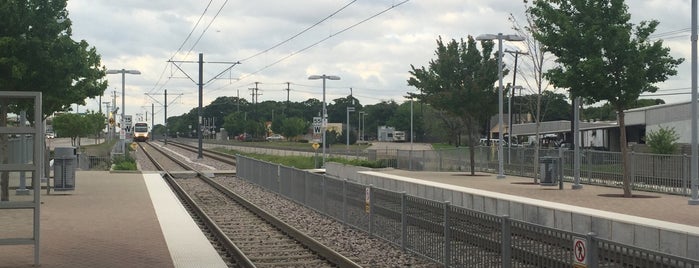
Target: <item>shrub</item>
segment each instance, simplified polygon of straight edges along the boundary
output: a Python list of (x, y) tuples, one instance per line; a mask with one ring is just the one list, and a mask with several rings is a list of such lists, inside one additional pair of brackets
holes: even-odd
[(118, 156), (114, 157), (113, 161), (114, 165), (114, 170), (137, 170), (137, 167), (135, 159), (129, 155), (125, 155), (127, 156)]
[(650, 148), (650, 152), (657, 154), (672, 154), (677, 151), (678, 145), (676, 142), (679, 138), (679, 136), (676, 132), (674, 128), (670, 127), (668, 128), (662, 126), (656, 131), (651, 131), (646, 134), (646, 142)]

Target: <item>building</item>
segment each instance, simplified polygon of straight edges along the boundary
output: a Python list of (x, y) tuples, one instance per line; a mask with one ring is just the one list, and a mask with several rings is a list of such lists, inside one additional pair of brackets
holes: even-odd
[[(625, 125), (628, 146), (632, 147), (638, 144), (645, 144), (645, 136), (647, 132), (655, 131), (663, 127), (674, 129), (679, 138), (677, 142), (681, 144), (691, 144), (691, 102), (682, 102), (680, 103), (664, 104), (632, 109), (625, 111)], [(617, 121), (608, 122), (580, 122), (581, 139), (582, 147), (601, 150), (620, 151), (620, 133)], [(559, 142), (571, 139), (571, 126), (570, 121), (553, 121), (551, 122), (541, 122), (540, 133), (545, 140), (555, 140)], [(523, 136), (533, 140), (536, 129), (535, 123), (513, 124), (512, 131), (513, 135), (517, 135), (521, 141)]]

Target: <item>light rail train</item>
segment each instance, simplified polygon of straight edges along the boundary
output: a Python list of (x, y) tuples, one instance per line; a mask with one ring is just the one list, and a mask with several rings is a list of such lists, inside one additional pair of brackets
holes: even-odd
[(134, 135), (133, 137), (134, 141), (143, 142), (148, 140), (149, 138), (149, 131), (148, 124), (143, 122), (139, 122), (134, 125)]

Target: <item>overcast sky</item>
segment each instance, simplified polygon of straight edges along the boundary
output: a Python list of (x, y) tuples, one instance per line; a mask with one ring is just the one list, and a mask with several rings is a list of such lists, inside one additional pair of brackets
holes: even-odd
[[(97, 48), (107, 69), (133, 69), (141, 71), (141, 75), (126, 75), (126, 114), (147, 114), (150, 122), (151, 104), (155, 102), (156, 124), (163, 123), (164, 90), (168, 91), (168, 116), (178, 116), (198, 106), (198, 66), (194, 63), (180, 63), (181, 70), (167, 60), (196, 62), (199, 52), (204, 54), (203, 80), (206, 84), (204, 90), (204, 107), (219, 96), (239, 96), (251, 101), (250, 88), (259, 81), (258, 101), (286, 101), (289, 81), (289, 99), (296, 102), (314, 98), (322, 100), (322, 80), (307, 80), (309, 75), (322, 74), (341, 76), (339, 81), (327, 81), (326, 102), (352, 94), (364, 105), (390, 100), (402, 103), (406, 92), (416, 90), (406, 85), (411, 64), (425, 67), (433, 57), (439, 35), (445, 40), (458, 39), (485, 33), (514, 33), (507, 16), (511, 13), (523, 20), (524, 6), (521, 0), (414, 0), (410, 1), (368, 0), (353, 1), (303, 0), (278, 1), (268, 0), (212, 0), (208, 8), (209, 1), (193, 0), (124, 0), (120, 1), (68, 0), (74, 40), (84, 39)], [(669, 103), (688, 101), (690, 97), (689, 45), (690, 0), (627, 1), (633, 22), (653, 19), (661, 21), (655, 37), (664, 39), (673, 56), (687, 59), (678, 69), (679, 74), (659, 86), (661, 97)], [(107, 78), (110, 85), (102, 101), (110, 101), (113, 92), (117, 93), (117, 105), (121, 106), (121, 75), (109, 74)], [(98, 99), (88, 99), (80, 109), (98, 110)], [(511, 50), (527, 50), (522, 44), (505, 42), (504, 47)], [(511, 70), (515, 59), (508, 54), (503, 60)], [(242, 62), (232, 67), (227, 62)], [(505, 77), (505, 82), (512, 82), (512, 77)]]

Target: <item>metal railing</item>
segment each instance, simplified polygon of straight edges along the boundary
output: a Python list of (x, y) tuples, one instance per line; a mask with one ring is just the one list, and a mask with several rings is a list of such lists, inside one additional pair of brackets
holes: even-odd
[[(629, 152), (630, 172), (633, 190), (638, 190), (683, 195), (689, 195), (690, 181), (690, 157), (686, 155), (666, 155)], [(381, 161), (393, 168), (418, 171), (470, 171), (470, 161), (468, 147), (460, 148), (433, 150), (375, 150), (369, 150), (368, 156), (370, 160)], [(621, 154), (617, 152), (581, 150), (580, 183), (614, 187), (622, 187), (623, 181)], [(504, 174), (509, 175), (534, 178), (535, 170), (539, 166), (538, 159), (534, 159), (535, 148), (521, 147), (505, 149), (504, 160)], [(497, 147), (480, 146), (475, 148), (475, 170), (479, 172), (486, 172), (497, 173), (498, 166)], [(574, 171), (573, 167), (574, 151), (564, 149), (562, 161), (564, 181), (573, 181)], [(559, 149), (540, 149), (539, 157), (550, 156), (559, 156)]]
[(265, 162), (242, 156), (237, 156), (237, 176), (286, 197), (291, 200), (409, 251), (449, 267), (572, 267), (576, 262), (576, 239), (585, 239), (588, 267), (699, 267), (699, 261), (665, 254), (618, 243), (596, 237), (592, 234), (583, 235), (499, 216), (452, 205), (448, 202), (440, 202), (412, 196), (402, 192), (395, 192), (332, 177)]

